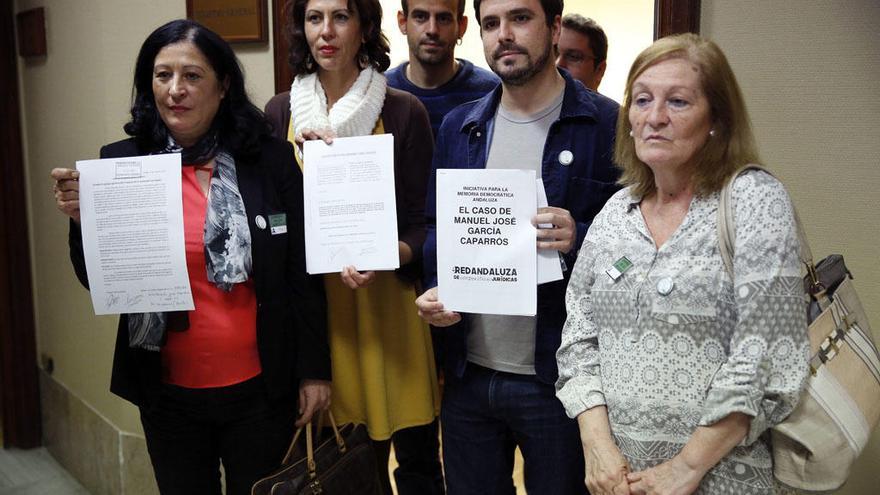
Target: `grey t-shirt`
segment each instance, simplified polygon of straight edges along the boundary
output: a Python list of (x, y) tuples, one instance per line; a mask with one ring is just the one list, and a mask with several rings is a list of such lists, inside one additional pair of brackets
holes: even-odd
[[(467, 340), (468, 360), (481, 366), (500, 371), (521, 374), (535, 374), (534, 362), (536, 318), (531, 316), (519, 316), (476, 314), (471, 317), (470, 333)], [(531, 115), (515, 115), (508, 112), (500, 104), (496, 112), (486, 166), (487, 169), (517, 169), (535, 170), (537, 179), (541, 177), (543, 151), (550, 125), (559, 118), (564, 93), (560, 92), (557, 98), (547, 107)]]

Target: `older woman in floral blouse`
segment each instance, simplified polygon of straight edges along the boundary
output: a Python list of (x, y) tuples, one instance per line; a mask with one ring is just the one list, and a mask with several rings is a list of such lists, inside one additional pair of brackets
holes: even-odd
[(556, 392), (570, 416), (578, 418), (585, 455), (587, 485), (593, 495), (674, 493), (757, 494), (775, 493), (769, 448), (762, 433), (786, 417), (794, 407), (806, 375), (807, 340), (796, 229), (789, 197), (780, 182), (763, 172), (749, 171), (735, 180), (732, 191), (736, 228), (732, 277), (725, 271), (719, 249), (717, 219), (719, 190), (737, 169), (758, 159), (742, 96), (726, 59), (715, 44), (691, 34), (661, 39), (639, 55), (630, 72), (617, 130), (616, 161), (623, 169), (622, 182), (628, 186), (610, 199), (587, 233), (567, 294), (568, 317), (557, 356), (560, 373)]

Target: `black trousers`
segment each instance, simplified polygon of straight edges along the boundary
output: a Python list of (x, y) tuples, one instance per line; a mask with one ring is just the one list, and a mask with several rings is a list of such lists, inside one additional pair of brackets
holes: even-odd
[(390, 440), (380, 441), (372, 440), (373, 447), (376, 454), (380, 480), (385, 495), (392, 495), (388, 470), (388, 466), (391, 442), (393, 442), (398, 467), (393, 471), (398, 495), (443, 495), (445, 491), (442, 469), (439, 457), (438, 421), (437, 417), (432, 423), (403, 429), (394, 432)]
[(160, 493), (164, 495), (221, 495), (219, 466), (221, 461), (225, 470), (227, 495), (247, 495), (255, 481), (277, 469), (292, 437), (297, 412), (295, 393), (280, 402), (269, 402), (260, 376), (241, 383), (221, 388), (193, 389), (164, 384), (157, 405), (151, 408), (141, 408), (141, 420)]

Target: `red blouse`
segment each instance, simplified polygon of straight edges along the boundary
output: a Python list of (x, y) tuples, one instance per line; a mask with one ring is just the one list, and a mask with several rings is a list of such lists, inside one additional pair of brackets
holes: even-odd
[(189, 328), (184, 331), (169, 331), (161, 353), (164, 382), (190, 388), (222, 387), (242, 382), (261, 373), (256, 337), (257, 300), (252, 280), (237, 285), (227, 294), (207, 280), (204, 250), (204, 227), (207, 208), (207, 197), (202, 191), (195, 174), (196, 167), (183, 167), (182, 187), (185, 247), (187, 267), (195, 309), (189, 312)]

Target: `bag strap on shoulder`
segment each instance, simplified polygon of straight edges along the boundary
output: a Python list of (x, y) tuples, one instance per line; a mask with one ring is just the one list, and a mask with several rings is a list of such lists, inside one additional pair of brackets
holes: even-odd
[[(748, 164), (739, 168), (727, 181), (720, 192), (719, 200), (717, 225), (720, 248), (720, 252), (726, 270), (733, 279), (733, 265), (735, 230), (735, 217), (733, 209), (732, 192), (734, 180), (748, 170), (759, 170), (775, 177), (770, 171), (757, 164)], [(799, 243), (799, 258), (806, 268), (812, 283), (811, 293), (817, 293), (823, 290), (817, 276), (810, 247), (806, 237), (804, 228), (796, 209), (792, 203), (792, 210), (796, 224)]]

